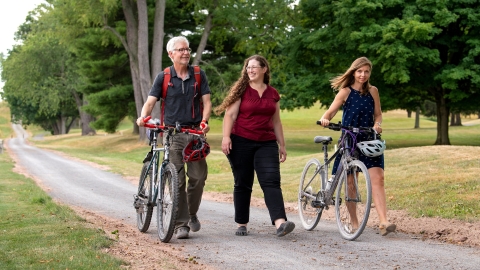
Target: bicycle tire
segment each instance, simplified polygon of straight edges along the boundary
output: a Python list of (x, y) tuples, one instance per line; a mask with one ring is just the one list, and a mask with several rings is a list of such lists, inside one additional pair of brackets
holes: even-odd
[[(148, 161), (143, 164), (142, 170), (140, 176), (139, 185), (135, 202), (134, 203), (136, 209), (137, 217), (137, 227), (140, 232), (146, 232), (150, 225), (154, 206), (152, 202), (152, 198), (153, 194), (151, 180), (152, 182), (153, 169), (150, 165), (150, 161)], [(143, 182), (144, 176), (145, 178)]]
[[(336, 219), (340, 234), (344, 239), (352, 241), (358, 238), (363, 232), (367, 224), (370, 212), (372, 199), (371, 188), (371, 180), (367, 169), (363, 162), (355, 160), (348, 164), (348, 170), (343, 170), (340, 177), (335, 200), (335, 207)], [(358, 222), (355, 222), (355, 217), (350, 213), (354, 213)], [(352, 186), (357, 192), (350, 191)], [(356, 174), (348, 173), (354, 171), (358, 172)], [(354, 177), (346, 177), (349, 175)], [(359, 224), (355, 227), (355, 223)]]
[(317, 208), (312, 205), (312, 201), (317, 200), (307, 195), (310, 195), (316, 198), (319, 191), (324, 190), (325, 179), (321, 179), (325, 177), (325, 172), (323, 168), (319, 170), (321, 164), (317, 159), (313, 158), (307, 162), (302, 173), (299, 186), (298, 199), (298, 203), (299, 215), (303, 226), (306, 230), (310, 231), (314, 229), (317, 225), (321, 217), (323, 207)]
[(169, 242), (173, 235), (176, 221), (178, 213), (179, 203), (179, 197), (178, 174), (175, 166), (171, 163), (167, 163), (162, 172), (161, 184), (159, 188), (159, 197), (157, 205), (157, 229), (158, 235), (160, 240), (165, 243)]

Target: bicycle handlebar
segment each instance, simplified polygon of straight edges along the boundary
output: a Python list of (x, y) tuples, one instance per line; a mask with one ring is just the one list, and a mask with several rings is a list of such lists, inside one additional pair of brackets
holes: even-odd
[[(330, 123), (329, 124), (327, 127), (328, 128), (335, 131), (339, 131), (343, 129), (351, 131), (357, 133), (364, 131), (370, 132), (373, 133), (378, 133), (371, 127), (362, 127), (344, 126), (340, 123), (342, 122), (338, 122), (338, 124)], [(317, 123), (317, 125), (321, 125), (321, 121), (319, 120), (315, 123)]]
[(178, 124), (176, 128), (163, 126), (159, 125), (160, 124), (147, 123), (151, 118), (151, 116), (149, 116), (144, 119), (143, 120), (145, 124), (144, 126), (147, 128), (159, 129), (159, 130), (163, 131), (167, 131), (171, 129), (175, 129), (176, 132), (178, 132), (190, 134), (195, 134), (200, 135), (204, 134), (202, 130), (191, 129), (185, 128), (181, 128)]

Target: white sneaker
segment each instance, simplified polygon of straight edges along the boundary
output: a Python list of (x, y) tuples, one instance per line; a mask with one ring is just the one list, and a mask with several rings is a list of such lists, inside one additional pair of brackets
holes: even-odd
[(179, 239), (185, 239), (189, 238), (189, 232), (187, 228), (185, 227), (181, 227), (177, 229), (176, 234), (176, 238)]

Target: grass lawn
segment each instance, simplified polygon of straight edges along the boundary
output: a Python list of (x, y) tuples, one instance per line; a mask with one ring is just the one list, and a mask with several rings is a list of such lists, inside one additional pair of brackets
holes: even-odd
[[(414, 129), (414, 118), (408, 118), (405, 111), (384, 112), (383, 137), (388, 143), (385, 155), (387, 204), (390, 209), (406, 210), (413, 216), (441, 217), (472, 221), (480, 220), (480, 121), (473, 118), (462, 118), (463, 123), (476, 124), (449, 128), (451, 146), (432, 146), (436, 138), (436, 123), (426, 118), (421, 118), (419, 129)], [(10, 269), (117, 269), (126, 264), (100, 251), (112, 244), (112, 240), (106, 236), (104, 231), (90, 226), (66, 207), (57, 205), (31, 180), (14, 172), (12, 159), (4, 152), (0, 157), (0, 226), (0, 258), (1, 268)], [(103, 165), (111, 171), (129, 177), (138, 177), (141, 167), (141, 162), (149, 148), (145, 143), (138, 141), (138, 136), (132, 134), (132, 123), (124, 120), (115, 134), (107, 134), (100, 130), (96, 136), (81, 136), (80, 130), (74, 129), (67, 135), (52, 136), (37, 127), (32, 126), (26, 127), (32, 137), (28, 140), (39, 147), (63, 152), (69, 155)], [(299, 178), (304, 165), (311, 158), (323, 159), (320, 155), (321, 147), (313, 143), (313, 138), (318, 135), (332, 136), (336, 140), (340, 133), (319, 127), (315, 124), (324, 111), (318, 107), (281, 113), (287, 145), (288, 159), (281, 165), (282, 189), (286, 201), (296, 201)], [(212, 130), (207, 136), (213, 152), (208, 156), (209, 174), (205, 190), (210, 192), (231, 193), (233, 184), (231, 171), (227, 160), (220, 150), (221, 136), (221, 119), (211, 119), (210, 124)], [(9, 120), (9, 111), (4, 102), (0, 104), (0, 140), (13, 136)], [(260, 187), (255, 182), (253, 196), (263, 198)], [(340, 112), (333, 121), (340, 120)]]
[[(0, 269), (118, 269), (126, 263), (103, 252), (104, 249), (112, 245), (114, 240), (107, 237), (101, 228), (93, 228), (66, 206), (57, 205), (45, 192), (38, 187), (34, 181), (14, 172), (14, 162), (7, 153), (3, 152), (0, 157)], [(0, 102), (0, 139), (9, 138), (12, 134), (8, 109), (3, 102)]]
[[(449, 133), (452, 146), (432, 146), (436, 138), (436, 123), (421, 116), (420, 129), (414, 129), (414, 118), (408, 118), (406, 112), (398, 110), (384, 113), (383, 136), (387, 143), (387, 148), (385, 157), (386, 169), (385, 174), (388, 205), (390, 209), (406, 209), (414, 216), (435, 216), (468, 220), (478, 220), (480, 213), (478, 200), (480, 188), (480, 125), (468, 125), (450, 128)], [(40, 140), (32, 140), (37, 146), (64, 152), (70, 155), (109, 167), (111, 171), (130, 177), (138, 177), (141, 167), (141, 161), (150, 147), (138, 140), (138, 136), (132, 134), (132, 124), (125, 120), (116, 134), (107, 134), (101, 131), (95, 136), (81, 136), (79, 130), (73, 130), (68, 135), (45, 136)], [(287, 145), (288, 159), (281, 165), (282, 185), (285, 200), (292, 202), (296, 200), (299, 178), (304, 165), (310, 158), (324, 158), (319, 154), (322, 146), (313, 144), (313, 138), (318, 135), (332, 136), (335, 142), (340, 133), (315, 125), (325, 110), (313, 107), (289, 112), (282, 112), (281, 116)], [(232, 174), (227, 160), (221, 151), (221, 119), (210, 119), (211, 130), (207, 137), (212, 150), (208, 158), (209, 174), (205, 190), (213, 192), (232, 193)], [(264, 197), (260, 188), (255, 182), (253, 196)], [(467, 117), (462, 119), (463, 123), (476, 123), (476, 119)], [(35, 136), (42, 131), (33, 129), (29, 131)], [(339, 121), (341, 117), (340, 111), (332, 121)]]

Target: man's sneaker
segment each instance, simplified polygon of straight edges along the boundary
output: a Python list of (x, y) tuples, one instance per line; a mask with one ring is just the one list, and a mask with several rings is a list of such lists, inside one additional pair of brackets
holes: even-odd
[(190, 215), (190, 220), (188, 224), (192, 232), (196, 232), (200, 230), (201, 229), (201, 225), (199, 221), (197, 216), (195, 215), (191, 216)]
[(189, 237), (189, 233), (188, 228), (185, 227), (181, 227), (177, 229), (176, 234), (176, 238), (179, 239), (187, 239)]

